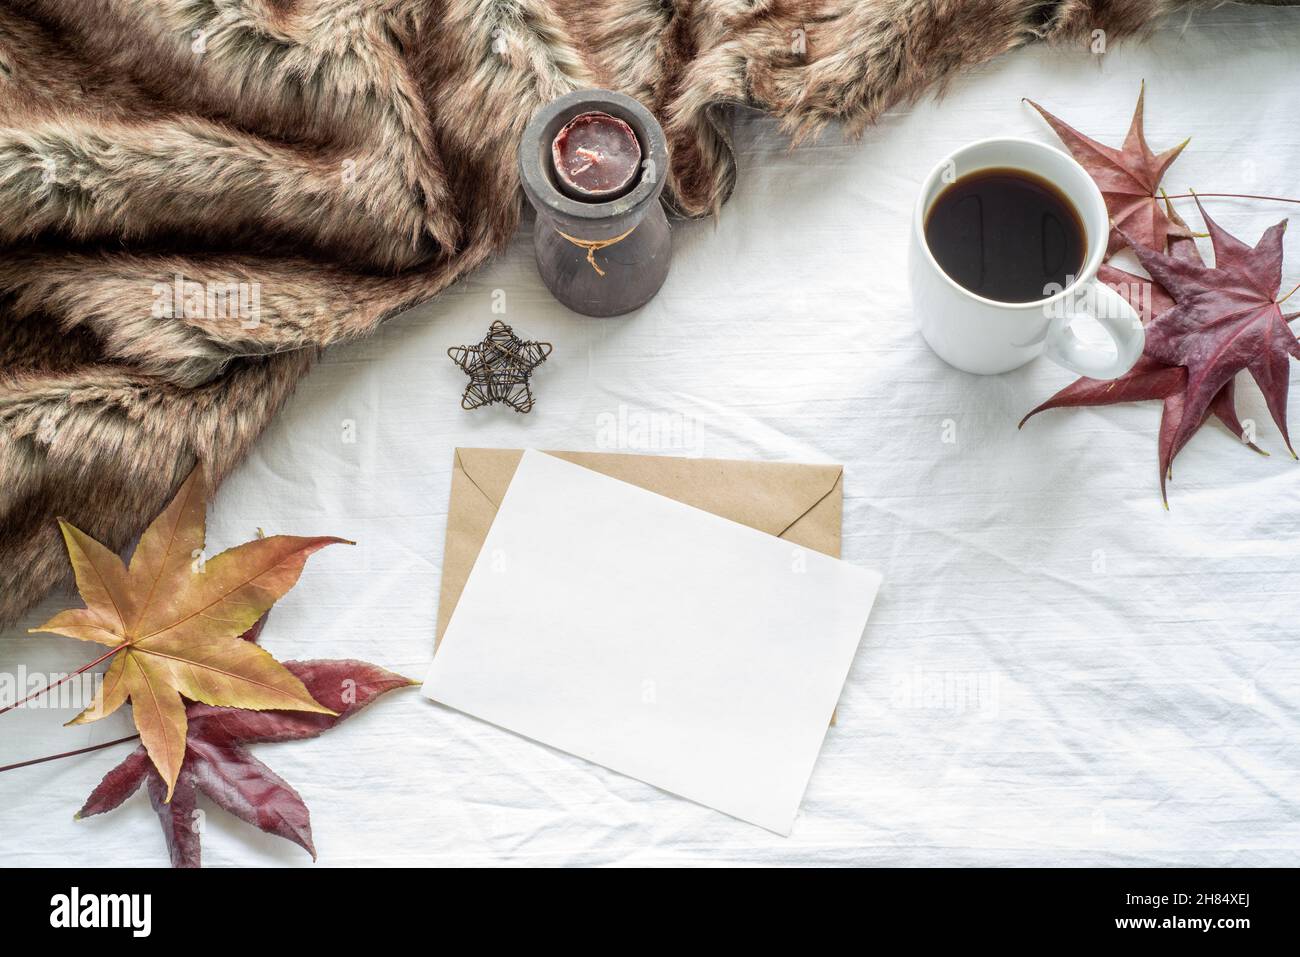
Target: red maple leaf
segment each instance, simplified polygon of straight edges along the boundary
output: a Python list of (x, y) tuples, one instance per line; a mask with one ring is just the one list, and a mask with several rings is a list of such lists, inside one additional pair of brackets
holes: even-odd
[(1170, 236), (1190, 236), (1186, 229), (1170, 219), (1157, 201), (1157, 191), (1165, 172), (1185, 147), (1188, 140), (1157, 155), (1150, 148), (1145, 139), (1143, 127), (1145, 90), (1143, 84), (1132, 121), (1122, 149), (1108, 147), (1080, 133), (1033, 101), (1027, 100), (1051, 126), (1077, 161), (1084, 167), (1099, 187), (1109, 212), (1112, 226), (1107, 253), (1107, 258), (1127, 244), (1121, 232), (1150, 248), (1164, 251)]
[[(254, 711), (190, 703), (185, 710), (189, 726), (185, 755), (170, 803), (166, 803), (166, 786), (142, 746), (104, 776), (76, 817), (81, 818), (113, 810), (147, 782), (151, 803), (158, 815), (174, 867), (199, 867), (201, 862), (200, 834), (196, 824), (197, 796), (201, 792), (230, 813), (268, 833), (294, 841), (316, 858), (307, 806), (295, 789), (243, 747), (247, 743), (312, 738), (345, 720), (388, 691), (413, 684), (412, 680), (367, 663), (353, 660), (287, 661), (283, 665), (301, 681), (316, 699), (337, 714), (290, 711)], [(265, 621), (265, 616), (243, 637), (256, 642)]]
[[(1235, 380), (1230, 378), (1221, 386), (1193, 428), (1183, 430), (1188, 371), (1183, 366), (1164, 362), (1150, 354), (1149, 343), (1143, 355), (1129, 372), (1115, 380), (1078, 379), (1027, 414), (1019, 426), (1038, 413), (1052, 408), (1097, 406), (1152, 399), (1163, 400), (1158, 450), (1162, 492), (1173, 460), (1194, 432), (1213, 414), (1236, 436), (1245, 440), (1245, 430), (1235, 410)], [(1162, 316), (1176, 305), (1174, 297), (1157, 282), (1104, 264), (1098, 276), (1128, 300), (1150, 326), (1150, 318)], [(1165, 212), (1176, 228), (1169, 243), (1169, 259), (1200, 266), (1204, 264), (1190, 231), (1167, 201)], [(1247, 442), (1253, 450), (1267, 455), (1252, 442)]]
[(1282, 242), (1287, 220), (1268, 228), (1253, 248), (1225, 232), (1196, 201), (1209, 233), (1216, 258), (1213, 269), (1197, 259), (1176, 258), (1135, 243), (1134, 250), (1143, 266), (1173, 298), (1176, 304), (1149, 323), (1144, 354), (1158, 361), (1187, 368), (1183, 413), (1170, 438), (1174, 450), (1180, 449), (1210, 411), (1220, 391), (1232, 382), (1238, 371), (1250, 371), (1291, 454), (1295, 457), (1287, 429), (1286, 411), (1290, 372), (1289, 357), (1300, 358), (1300, 341), (1287, 325), (1292, 316), (1283, 316), (1277, 296), (1281, 286)]

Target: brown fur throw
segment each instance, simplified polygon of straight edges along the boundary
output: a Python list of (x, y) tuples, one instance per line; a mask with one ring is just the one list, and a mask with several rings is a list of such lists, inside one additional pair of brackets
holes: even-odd
[(62, 515), (100, 540), (124, 548), (198, 460), (217, 482), (240, 460), (325, 345), (365, 335), (390, 316), (434, 295), (505, 246), (521, 216), (514, 150), (533, 109), (574, 88), (605, 87), (633, 95), (657, 113), (669, 135), (672, 161), (665, 199), (681, 215), (715, 212), (735, 184), (736, 166), (718, 110), (734, 103), (754, 105), (779, 116), (797, 138), (839, 120), (855, 135), (888, 108), (946, 80), (957, 71), (1036, 39), (1085, 46), (1099, 29), (1109, 42), (1143, 31), (1186, 0), (124, 0), (0, 0), (0, 514), (0, 622), (12, 620), (68, 575), (55, 518)]

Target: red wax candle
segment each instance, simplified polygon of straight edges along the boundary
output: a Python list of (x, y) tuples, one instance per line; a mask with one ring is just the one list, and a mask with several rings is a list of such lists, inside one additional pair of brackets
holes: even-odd
[(561, 190), (571, 197), (588, 201), (601, 202), (615, 198), (628, 190), (635, 180), (641, 159), (641, 148), (631, 127), (624, 121), (603, 112), (586, 112), (575, 117), (559, 131), (552, 144), (553, 163)]

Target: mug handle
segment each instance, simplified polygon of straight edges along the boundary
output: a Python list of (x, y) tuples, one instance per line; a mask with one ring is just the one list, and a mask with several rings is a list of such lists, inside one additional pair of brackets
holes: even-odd
[[(1125, 299), (1104, 283), (1094, 277), (1085, 300), (1095, 306), (1085, 311), (1068, 312), (1053, 319), (1047, 333), (1043, 354), (1065, 368), (1086, 377), (1101, 380), (1115, 379), (1129, 371), (1141, 356), (1145, 342), (1145, 331), (1139, 315)], [(1084, 342), (1071, 329), (1072, 322), (1081, 315), (1090, 316), (1102, 326), (1114, 342), (1117, 353), (1113, 356)]]

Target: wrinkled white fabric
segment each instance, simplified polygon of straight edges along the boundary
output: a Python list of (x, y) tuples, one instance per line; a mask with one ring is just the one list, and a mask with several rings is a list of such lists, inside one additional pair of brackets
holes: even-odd
[[(791, 837), (784, 839), (401, 692), (317, 740), (253, 749), (308, 800), (321, 864), (1297, 864), (1300, 782), (1300, 466), (1287, 454), (1255, 386), (1242, 377), (1239, 404), (1273, 457), (1258, 457), (1213, 423), (1179, 457), (1166, 513), (1155, 474), (1158, 403), (1047, 413), (1017, 432), (1019, 417), (1073, 377), (1043, 360), (1001, 378), (973, 378), (942, 365), (913, 331), (904, 269), (912, 203), (920, 179), (943, 154), (972, 139), (1001, 134), (1056, 140), (1020, 97), (1028, 96), (1107, 144), (1122, 141), (1142, 78), (1147, 80), (1148, 139), (1157, 151), (1193, 137), (1167, 179), (1168, 188), (1300, 195), (1300, 136), (1293, 122), (1300, 12), (1225, 8), (1168, 24), (1148, 44), (1116, 47), (1105, 55), (1031, 48), (961, 77), (944, 97), (889, 115), (857, 145), (831, 133), (793, 153), (767, 118), (736, 117), (741, 182), (718, 223), (675, 224), (673, 270), (660, 296), (635, 316), (606, 321), (577, 318), (553, 302), (535, 274), (528, 224), (500, 260), (366, 342), (334, 350), (300, 390), (211, 508), (209, 543), (220, 548), (267, 532), (342, 534), (359, 544), (322, 551), (273, 614), (262, 640), (278, 658), (359, 657), (420, 677), (430, 660), (453, 446), (631, 450), (845, 464), (844, 557), (881, 567), (886, 580)], [(0, 776), (0, 859), (6, 864), (165, 864), (164, 842), (143, 791), (113, 814), (75, 823), (71, 816), (104, 772), (128, 752), (121, 748)], [(516, 331), (556, 345), (536, 379), (532, 414), (458, 408), (464, 379), (444, 350), (482, 338), (501, 294)], [(34, 710), (0, 716), (0, 764), (128, 734), (125, 714), (93, 727), (61, 728), (70, 711)], [(310, 864), (300, 848), (263, 835), (204, 802), (207, 864)], [(16, 630), (0, 643), (3, 669), (64, 670), (90, 659), (93, 647)], [(1249, 243), (1291, 207), (1214, 199), (1211, 212)], [(1300, 235), (1287, 237), (1286, 285), (1300, 282)], [(36, 625), (66, 600), (50, 600), (21, 624)]]

